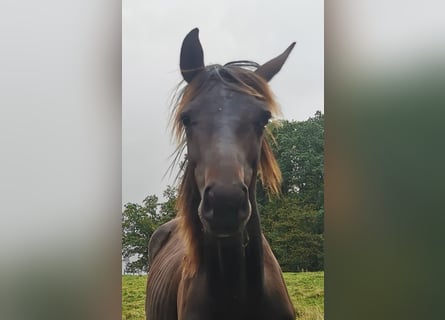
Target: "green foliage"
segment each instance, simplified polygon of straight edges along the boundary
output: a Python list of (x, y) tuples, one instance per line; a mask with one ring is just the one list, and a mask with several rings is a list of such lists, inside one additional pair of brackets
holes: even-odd
[(127, 263), (125, 271), (130, 273), (145, 272), (148, 267), (148, 243), (151, 236), (157, 227), (175, 217), (176, 213), (175, 207), (176, 197), (176, 190), (169, 185), (164, 192), (164, 196), (167, 200), (163, 203), (159, 203), (158, 197), (154, 195), (147, 196), (143, 201), (142, 205), (132, 203), (128, 203), (124, 206), (124, 210), (122, 216), (122, 257), (127, 259), (131, 258), (136, 260)]
[(284, 120), (270, 128), (275, 138), (276, 143), (272, 143), (272, 147), (281, 169), (283, 178), (282, 189), (282, 193), (285, 197), (290, 194), (297, 194), (303, 204), (312, 206), (318, 209), (323, 208), (324, 196), (324, 142), (323, 138), (324, 134), (324, 115), (318, 110), (314, 116), (305, 121), (296, 122)]
[(315, 116), (305, 121), (298, 122), (290, 121), (283, 121), (269, 128), (275, 137), (275, 142), (271, 142), (273, 150), (281, 169), (283, 179), (281, 196), (276, 198), (268, 199), (260, 187), (258, 195), (259, 207), (262, 220), (263, 230), (283, 270), (288, 271), (298, 271), (305, 270), (314, 271), (323, 270), (324, 214), (324, 146), (323, 142), (324, 128), (324, 115), (318, 111)]
[(167, 199), (166, 201), (160, 204), (160, 224), (167, 222), (174, 218), (176, 215), (176, 206), (177, 192), (176, 188), (175, 188), (171, 186), (167, 186), (167, 189), (163, 192), (163, 196)]
[[(297, 312), (297, 319), (302, 320), (319, 320), (323, 319), (324, 308), (323, 304), (324, 294), (324, 272), (306, 272), (304, 273), (284, 273), (284, 278), (292, 301)], [(145, 319), (144, 305), (145, 305), (146, 276), (134, 276), (124, 275), (122, 278), (122, 319), (127, 320), (140, 320)]]
[(314, 271), (323, 270), (323, 215), (321, 210), (316, 210), (310, 207), (302, 205), (296, 195), (288, 195), (290, 196), (274, 199), (262, 207), (262, 220), (263, 230), (283, 271)]

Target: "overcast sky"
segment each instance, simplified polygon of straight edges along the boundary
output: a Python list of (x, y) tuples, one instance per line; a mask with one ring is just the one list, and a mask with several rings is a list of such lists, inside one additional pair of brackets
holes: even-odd
[(169, 156), (174, 149), (167, 126), (168, 120), (169, 100), (175, 87), (181, 79), (179, 68), (179, 57), (182, 40), (189, 31), (195, 27), (200, 28), (200, 39), (204, 49), (205, 64), (217, 63), (222, 64), (234, 60), (252, 60), (261, 64), (281, 53), (294, 40), (297, 44), (282, 70), (271, 82), (271, 86), (282, 108), (284, 118), (292, 120), (305, 120), (324, 107), (324, 67), (323, 0), (273, 1), (236, 1), (232, 0), (216, 1), (190, 0), (186, 1), (168, 1), (128, 0), (123, 2), (123, 33), (122, 38), (123, 92), (122, 125), (123, 135), (122, 202), (140, 202), (149, 194), (161, 196), (167, 185), (173, 183), (173, 178), (163, 176), (170, 162)]

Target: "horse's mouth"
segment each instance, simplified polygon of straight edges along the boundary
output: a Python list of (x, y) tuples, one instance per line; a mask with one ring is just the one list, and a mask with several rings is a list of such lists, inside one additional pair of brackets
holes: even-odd
[(230, 239), (235, 238), (242, 234), (242, 231), (244, 226), (243, 224), (239, 225), (235, 228), (234, 227), (228, 228), (223, 228), (215, 226), (211, 226), (208, 222), (204, 222), (203, 229), (204, 232), (209, 236), (215, 239), (219, 240)]
[(239, 234), (237, 231), (236, 233), (226, 234), (222, 233), (224, 234), (214, 234), (214, 237), (218, 239), (223, 239), (230, 238), (234, 237)]
[(226, 233), (212, 234), (212, 235), (217, 242), (221, 244), (238, 243), (242, 243), (242, 244), (244, 248), (248, 245), (249, 241), (249, 236), (246, 230), (244, 229), (243, 231), (231, 233)]

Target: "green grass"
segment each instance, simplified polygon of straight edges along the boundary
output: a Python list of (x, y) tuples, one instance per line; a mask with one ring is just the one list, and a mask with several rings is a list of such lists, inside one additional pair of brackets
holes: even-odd
[(145, 298), (146, 284), (147, 276), (140, 276), (122, 275), (122, 319), (124, 320), (128, 319), (141, 320), (145, 320)]
[(324, 319), (324, 272), (303, 272), (301, 273), (284, 273), (284, 278), (288, 288), (289, 294), (297, 312), (297, 319), (306, 320), (319, 320)]
[[(302, 320), (319, 320), (324, 319), (324, 272), (306, 272), (302, 273), (284, 273), (284, 277), (293, 303), (297, 311), (297, 319)], [(144, 306), (145, 302), (145, 296), (146, 276), (136, 276), (124, 275), (122, 278), (122, 320), (132, 319), (145, 320)]]

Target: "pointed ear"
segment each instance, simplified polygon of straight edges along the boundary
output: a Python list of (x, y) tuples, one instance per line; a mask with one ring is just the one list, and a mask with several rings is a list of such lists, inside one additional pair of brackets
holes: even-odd
[(180, 66), (181, 72), (183, 77), (186, 82), (190, 83), (195, 76), (202, 70), (204, 69), (203, 50), (201, 44), (199, 40), (199, 28), (194, 28), (196, 29), (191, 30), (184, 39), (182, 44), (180, 56)]
[(297, 43), (293, 42), (282, 54), (267, 62), (259, 67), (255, 72), (257, 74), (267, 81), (270, 81), (280, 70), (284, 64), (295, 45)]

